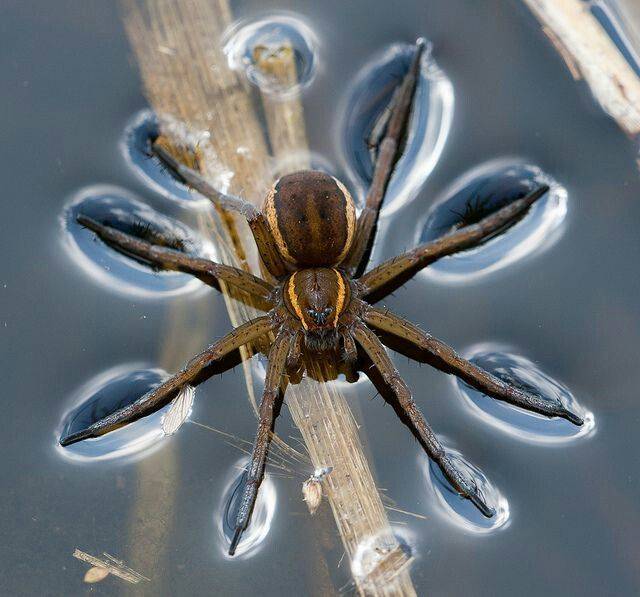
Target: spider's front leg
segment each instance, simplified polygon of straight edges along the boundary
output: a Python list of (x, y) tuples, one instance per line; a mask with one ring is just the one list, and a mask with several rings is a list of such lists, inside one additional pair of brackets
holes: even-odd
[(453, 349), (443, 342), (424, 332), (412, 323), (386, 311), (371, 307), (365, 309), (364, 320), (369, 326), (407, 342), (428, 358), (429, 363), (445, 372), (454, 374), (468, 384), (487, 395), (530, 411), (551, 417), (561, 417), (580, 427), (584, 422), (582, 418), (569, 410), (559, 402), (550, 402), (513, 386), (458, 355)]
[[(439, 466), (443, 473), (457, 491), (472, 502), (486, 517), (491, 517), (495, 514), (494, 510), (487, 505), (481, 492), (473, 480), (466, 477), (453, 463), (415, 403), (410, 390), (399, 374), (375, 333), (362, 324), (358, 324), (355, 328), (353, 333), (357, 342), (367, 354), (387, 385), (397, 398), (401, 412), (399, 413), (407, 418), (417, 433), (422, 444), (430, 458)], [(368, 375), (373, 376), (365, 371)]]
[(237, 350), (244, 345), (249, 344), (268, 334), (272, 328), (272, 319), (268, 316), (262, 316), (252, 320), (240, 326), (211, 346), (196, 356), (179, 372), (131, 404), (97, 421), (85, 429), (61, 438), (60, 445), (66, 446), (85, 439), (97, 437), (154, 412), (166, 404), (186, 385), (196, 385), (205, 380), (198, 377), (208, 366)]
[(277, 401), (279, 397), (281, 388), (281, 379), (286, 367), (287, 357), (291, 349), (292, 337), (288, 331), (283, 331), (278, 334), (269, 352), (267, 369), (263, 393), (259, 411), (259, 422), (252, 453), (237, 514), (234, 535), (229, 548), (229, 555), (234, 555), (242, 534), (247, 527), (255, 504), (259, 487), (262, 481), (274, 424), (277, 416)]
[(547, 185), (541, 185), (526, 196), (511, 203), (473, 225), (469, 225), (386, 261), (363, 275), (359, 280), (361, 296), (369, 302), (377, 302), (405, 283), (418, 272), (439, 259), (479, 245), (505, 227), (513, 224), (520, 220), (534, 203), (550, 190)]
[(366, 199), (364, 208), (359, 216), (353, 244), (342, 265), (347, 270), (357, 275), (361, 274), (366, 267), (372, 247), (380, 210), (394, 168), (400, 153), (400, 145), (407, 128), (419, 75), (420, 63), (425, 46), (425, 40), (419, 39), (416, 43), (415, 52), (409, 70), (398, 88), (394, 97), (393, 106), (386, 129), (385, 137), (380, 144), (374, 169), (373, 178)]
[(223, 193), (214, 188), (202, 175), (178, 161), (161, 145), (157, 143), (153, 145), (153, 150), (160, 160), (170, 168), (178, 178), (223, 209), (237, 212), (245, 217), (254, 237), (260, 255), (268, 271), (276, 278), (283, 276), (287, 271), (266, 218), (263, 213), (252, 204), (239, 197)]

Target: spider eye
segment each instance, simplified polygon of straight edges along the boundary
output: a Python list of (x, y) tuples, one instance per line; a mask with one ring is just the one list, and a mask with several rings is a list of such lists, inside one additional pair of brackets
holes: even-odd
[(323, 325), (326, 323), (327, 319), (333, 310), (331, 307), (326, 307), (321, 312), (311, 308), (307, 309), (307, 312), (313, 321), (318, 325)]

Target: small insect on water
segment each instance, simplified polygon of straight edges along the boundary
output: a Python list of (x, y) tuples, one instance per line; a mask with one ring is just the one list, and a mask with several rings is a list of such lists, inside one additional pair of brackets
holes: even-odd
[(582, 426), (582, 419), (563, 405), (543, 400), (539, 396), (507, 383), (461, 357), (448, 345), (385, 309), (372, 306), (424, 268), (443, 257), (474, 247), (521, 219), (536, 200), (549, 190), (544, 185), (477, 221), (366, 270), (380, 210), (406, 132), (425, 42), (418, 40), (410, 68), (397, 89), (376, 156), (374, 175), (363, 210), (357, 218), (352, 196), (341, 182), (320, 171), (303, 171), (281, 177), (269, 192), (262, 211), (240, 198), (220, 193), (197, 173), (175, 159), (160, 145), (153, 150), (179, 178), (222, 208), (238, 211), (247, 218), (270, 282), (242, 270), (216, 263), (121, 231), (80, 214), (78, 221), (114, 249), (161, 269), (187, 272), (218, 288), (219, 281), (251, 295), (267, 314), (246, 322), (193, 358), (184, 368), (138, 400), (60, 441), (63, 446), (101, 435), (155, 411), (176, 397), (186, 385), (194, 387), (215, 373), (230, 367), (242, 346), (275, 336), (268, 351), (268, 365), (259, 413), (259, 423), (229, 551), (233, 555), (243, 532), (247, 528), (263, 476), (272, 431), (289, 377), (299, 373), (308, 359), (331, 358), (367, 374), (385, 397), (389, 396), (398, 415), (408, 423), (428, 454), (459, 493), (473, 502), (488, 518), (494, 514), (474, 482), (455, 466), (414, 402), (411, 392), (386, 352), (385, 345), (455, 376), (487, 395), (543, 415), (561, 417)]

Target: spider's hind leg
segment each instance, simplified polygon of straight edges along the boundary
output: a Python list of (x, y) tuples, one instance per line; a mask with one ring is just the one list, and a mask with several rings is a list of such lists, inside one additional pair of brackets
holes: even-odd
[(376, 231), (379, 213), (396, 163), (402, 152), (403, 140), (406, 136), (409, 119), (420, 74), (420, 66), (426, 43), (423, 38), (416, 41), (413, 59), (406, 75), (394, 93), (387, 120), (384, 126), (384, 137), (377, 146), (373, 177), (365, 202), (365, 206), (357, 220), (356, 231), (353, 244), (342, 265), (347, 270), (359, 276), (365, 270), (372, 249), (372, 245)]
[[(426, 362), (443, 371), (454, 375), (479, 391), (496, 399), (501, 400), (527, 410), (550, 417), (561, 417), (578, 426), (585, 422), (579, 415), (571, 411), (563, 403), (548, 401), (532, 393), (508, 383), (460, 356), (449, 346), (440, 340), (423, 331), (410, 322), (382, 309), (368, 307), (364, 319), (367, 324), (383, 333), (402, 341), (407, 344), (397, 349), (415, 360)], [(384, 341), (387, 345), (393, 346), (385, 337)]]
[[(272, 326), (270, 317), (264, 316), (252, 320), (240, 326), (211, 346), (196, 356), (180, 371), (169, 378), (163, 383), (134, 402), (97, 421), (85, 429), (70, 434), (60, 439), (60, 445), (66, 446), (88, 438), (95, 438), (152, 413), (156, 411), (169, 402), (186, 384), (194, 386), (202, 382), (213, 373), (208, 369), (214, 362), (222, 360), (233, 353), (246, 344), (254, 342), (270, 332)], [(227, 369), (236, 363), (225, 364)]]
[(409, 423), (412, 430), (429, 456), (439, 467), (445, 476), (459, 493), (468, 499), (487, 517), (491, 517), (496, 513), (485, 501), (484, 497), (474, 480), (470, 478), (457, 468), (446, 452), (415, 403), (408, 387), (395, 368), (384, 347), (378, 339), (375, 333), (362, 324), (355, 329), (355, 338), (373, 363), (373, 367), (365, 372), (384, 397), (388, 395), (390, 389), (396, 400), (389, 400), (397, 414), (405, 423)]
[(275, 340), (269, 352), (267, 371), (262, 399), (259, 410), (259, 423), (250, 460), (236, 519), (234, 535), (229, 548), (229, 555), (234, 555), (243, 533), (247, 527), (255, 504), (259, 488), (262, 481), (272, 435), (272, 431), (278, 412), (282, 376), (286, 368), (287, 357), (291, 346), (291, 336), (286, 332), (282, 332)]

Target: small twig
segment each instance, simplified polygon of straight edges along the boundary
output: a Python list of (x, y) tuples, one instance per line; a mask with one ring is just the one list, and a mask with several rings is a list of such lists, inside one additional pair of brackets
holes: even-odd
[(150, 579), (126, 566), (122, 561), (103, 551), (103, 558), (93, 556), (76, 548), (73, 554), (75, 558), (90, 564), (94, 567), (106, 570), (109, 573), (135, 585), (143, 580), (150, 581)]

